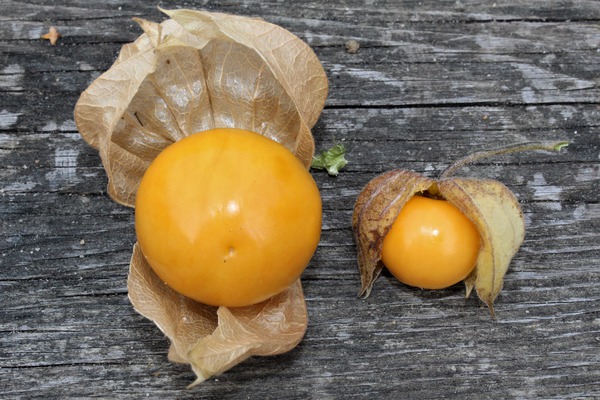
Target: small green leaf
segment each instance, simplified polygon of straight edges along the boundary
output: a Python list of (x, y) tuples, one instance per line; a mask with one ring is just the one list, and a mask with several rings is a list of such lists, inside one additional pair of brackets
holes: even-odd
[(349, 162), (344, 158), (346, 150), (344, 145), (340, 144), (337, 144), (327, 151), (324, 151), (319, 155), (313, 158), (311, 165), (311, 168), (323, 170), (327, 170), (328, 174), (333, 176), (337, 176), (340, 169), (341, 169)]

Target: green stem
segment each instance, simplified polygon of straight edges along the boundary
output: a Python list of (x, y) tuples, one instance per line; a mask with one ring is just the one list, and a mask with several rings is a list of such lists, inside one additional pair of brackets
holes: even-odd
[(559, 151), (570, 144), (566, 141), (559, 141), (557, 142), (540, 142), (522, 143), (498, 149), (478, 152), (472, 154), (458, 160), (445, 169), (439, 176), (439, 179), (443, 179), (453, 175), (461, 168), (476, 161), (494, 156), (526, 151), (542, 150), (551, 151)]

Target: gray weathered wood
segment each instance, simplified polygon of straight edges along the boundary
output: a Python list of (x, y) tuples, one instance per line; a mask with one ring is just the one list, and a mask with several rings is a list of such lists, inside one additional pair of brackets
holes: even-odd
[[(194, 378), (189, 368), (166, 361), (167, 341), (153, 324), (135, 313), (127, 300), (126, 277), (133, 242), (133, 211), (113, 203), (105, 193), (106, 179), (98, 154), (81, 140), (73, 121), (73, 108), (81, 91), (113, 62), (121, 46), (142, 32), (130, 18), (164, 19), (154, 3), (139, 1), (0, 1), (0, 367), (1, 398), (293, 398), (600, 398), (600, 115), (600, 4), (596, 1), (376, 1), (232, 1), (160, 2), (166, 8), (185, 6), (259, 17), (283, 26), (310, 43), (321, 60), (331, 83), (325, 111), (313, 131), (319, 150), (340, 142), (347, 145), (350, 164), (336, 179), (316, 171), (314, 175), (323, 195), (324, 217), (322, 241), (303, 278), (310, 320), (305, 340), (292, 352), (277, 357), (254, 358), (190, 391), (184, 388)], [(423, 291), (402, 286), (385, 271), (368, 299), (357, 299), (359, 280), (350, 225), (353, 203), (363, 186), (380, 172), (401, 167), (434, 176), (452, 161), (470, 152), (515, 141), (563, 139), (573, 142), (563, 154), (523, 154), (487, 160), (464, 169), (460, 174), (498, 179), (514, 190), (522, 205), (527, 225), (527, 238), (512, 264), (496, 304), (497, 320), (491, 320), (485, 307), (473, 298), (465, 300), (461, 285), (438, 291)], [(38, 38), (53, 24), (63, 35), (56, 47)], [(357, 54), (346, 53), (344, 43), (351, 38), (361, 43)]]

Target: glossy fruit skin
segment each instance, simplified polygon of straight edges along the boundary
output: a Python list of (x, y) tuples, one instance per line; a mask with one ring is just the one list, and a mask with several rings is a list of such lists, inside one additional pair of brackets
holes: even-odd
[(309, 172), (291, 152), (277, 142), (255, 133), (238, 129), (214, 129), (189, 136), (169, 146), (155, 159), (145, 173), (137, 193), (136, 202), (135, 225), (139, 245), (150, 266), (166, 284), (183, 295), (209, 305), (235, 307), (251, 305), (267, 299), (283, 290), (300, 277), (315, 251), (320, 238), (322, 215), (321, 200), (318, 188)]
[(474, 268), (480, 250), (481, 238), (474, 224), (454, 206), (447, 201), (419, 196), (414, 196), (404, 205), (384, 239), (382, 253), (382, 261), (391, 273), (400, 281), (408, 285), (428, 289), (439, 289), (448, 287), (465, 279)]

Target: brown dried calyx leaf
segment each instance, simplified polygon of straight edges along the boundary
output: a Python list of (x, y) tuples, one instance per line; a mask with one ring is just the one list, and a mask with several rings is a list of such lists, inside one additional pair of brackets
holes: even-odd
[(153, 321), (171, 341), (169, 359), (174, 362), (190, 364), (198, 377), (191, 386), (197, 385), (210, 377), (221, 373), (251, 356), (266, 356), (284, 353), (294, 348), (303, 338), (307, 325), (307, 313), (300, 281), (296, 282), (283, 292), (261, 303), (246, 307), (233, 308), (209, 306), (192, 300), (178, 293), (164, 284), (153, 271), (136, 244), (133, 252), (128, 280), (129, 297), (136, 311)]
[(367, 297), (382, 269), (381, 253), (384, 239), (405, 203), (415, 195), (426, 193), (434, 197), (443, 198), (456, 207), (475, 224), (483, 241), (474, 271), (464, 281), (468, 297), (474, 287), (479, 297), (487, 304), (493, 317), (494, 315), (493, 303), (503, 286), (503, 278), (514, 255), (518, 250), (524, 239), (525, 229), (523, 216), (518, 201), (511, 191), (500, 182), (487, 179), (449, 178), (451, 174), (467, 163), (493, 155), (529, 150), (559, 150), (567, 145), (565, 141), (551, 144), (523, 144), (499, 150), (476, 153), (453, 164), (440, 175), (440, 179), (434, 180), (411, 171), (401, 170), (394, 170), (377, 177), (367, 184), (356, 201), (353, 217), (353, 230), (358, 249), (358, 264), (361, 277), (361, 289), (359, 295)]
[[(258, 19), (188, 10), (163, 11), (172, 18), (159, 24), (141, 19), (136, 20), (145, 32), (134, 42), (124, 46), (112, 67), (93, 82), (82, 94), (75, 108), (75, 120), (82, 137), (98, 150), (109, 179), (108, 192), (115, 201), (128, 206), (134, 206), (136, 193), (144, 172), (157, 155), (170, 144), (196, 132), (222, 127), (241, 128), (259, 133), (287, 146), (308, 168), (313, 157), (314, 141), (310, 131), (321, 113), (328, 90), (327, 77), (314, 52), (298, 38), (283, 28)], [(190, 364), (197, 375), (196, 384), (228, 369), (253, 355), (272, 355), (288, 351), (300, 343), (307, 326), (307, 313), (300, 280), (269, 300), (252, 306), (238, 308), (214, 307), (198, 303), (176, 293), (157, 278), (136, 244), (131, 261), (128, 283), (130, 299), (136, 310), (153, 321), (171, 341), (169, 360)]]
[(358, 248), (358, 262), (361, 278), (361, 289), (359, 295), (366, 297), (370, 295), (374, 282), (379, 276), (383, 268), (381, 260), (381, 253), (385, 236), (389, 231), (398, 214), (408, 200), (417, 193), (426, 191), (434, 184), (433, 180), (411, 171), (401, 170), (393, 170), (375, 178), (368, 183), (359, 195), (355, 204), (352, 223), (355, 240)]
[(75, 121), (80, 132), (87, 142), (98, 149), (109, 179), (108, 192), (115, 201), (133, 207), (138, 186), (144, 172), (152, 160), (168, 145), (191, 134), (213, 128), (230, 127), (245, 129), (259, 133), (285, 145), (309, 168), (314, 151), (314, 141), (310, 130), (317, 120), (323, 108), (328, 89), (327, 77), (316, 55), (305, 43), (285, 29), (258, 19), (190, 10), (162, 10), (172, 18), (159, 24), (137, 18), (144, 32), (135, 42), (124, 46), (112, 67), (93, 82), (82, 94), (75, 108)]

